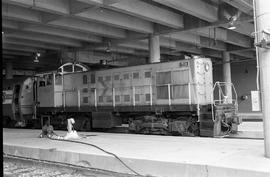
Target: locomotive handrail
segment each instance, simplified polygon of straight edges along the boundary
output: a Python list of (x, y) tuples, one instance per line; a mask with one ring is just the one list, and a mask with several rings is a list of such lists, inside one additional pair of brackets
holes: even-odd
[(80, 100), (80, 89), (77, 90), (78, 106), (79, 110), (80, 109), (80, 105), (81, 107), (80, 103), (81, 105)]
[(188, 93), (189, 105), (191, 105), (191, 87), (190, 89), (191, 85), (189, 81), (188, 86)]
[(150, 93), (150, 105), (152, 106), (153, 103), (152, 100), (153, 102), (152, 97), (152, 85), (149, 85), (150, 91), (149, 89)]
[(97, 107), (97, 92), (95, 87), (94, 92), (94, 103), (96, 109)]
[[(171, 84), (162, 84), (158, 85), (154, 84), (154, 85), (151, 84), (128, 87), (114, 87), (110, 88), (112, 89), (111, 96), (112, 94), (112, 103), (111, 103), (114, 108), (116, 107), (116, 101), (115, 99), (116, 89), (123, 88), (129, 89), (132, 90), (132, 98), (133, 98), (131, 103), (134, 107), (135, 106), (137, 105), (136, 100), (136, 92), (137, 88), (149, 87), (149, 93), (150, 99), (148, 100), (148, 104), (149, 102), (150, 106), (153, 106), (153, 86), (155, 87), (162, 86), (166, 86), (168, 91), (168, 98), (167, 96), (168, 101), (168, 105), (171, 106), (172, 102), (172, 98), (171, 96), (172, 92), (171, 88), (174, 86), (187, 86), (188, 90), (188, 98), (178, 98), (180, 99), (184, 99), (188, 101), (188, 104), (191, 104), (192, 100), (191, 99), (191, 87), (192, 85), (196, 85), (196, 83), (195, 83), (187, 82), (189, 83)], [(77, 94), (77, 104), (79, 109), (81, 106), (81, 101), (80, 94), (81, 96), (80, 90), (73, 88), (69, 89), (67, 89), (54, 91), (54, 93), (62, 93), (62, 105), (65, 109), (66, 105), (66, 95), (68, 92), (72, 92), (75, 94)], [(94, 105), (96, 109), (98, 105), (98, 103), (97, 94), (99, 89), (95, 88), (94, 91)], [(106, 88), (101, 88), (104, 89)]]
[(137, 105), (136, 104), (135, 95), (135, 86), (133, 86), (132, 89), (132, 98), (133, 106)]
[(170, 97), (171, 93), (171, 89), (170, 88), (171, 84), (168, 84), (168, 103), (170, 107), (171, 105), (171, 95)]
[[(221, 86), (225, 86), (229, 84), (234, 93), (235, 97), (235, 99), (233, 99), (233, 94), (231, 99), (230, 97), (231, 104), (232, 103), (235, 107), (236, 111), (238, 111), (238, 102), (237, 98), (238, 98), (236, 90), (233, 83), (229, 82), (219, 82), (219, 81), (215, 83), (213, 87), (212, 94), (212, 99), (213, 103), (211, 104), (212, 108), (212, 117), (213, 121), (215, 121), (214, 112), (214, 111), (213, 107), (219, 105), (215, 103), (218, 102), (220, 104), (227, 104), (228, 102), (228, 96), (224, 94), (222, 89)], [(219, 99), (215, 100), (214, 97), (214, 92), (216, 88), (217, 86), (219, 89)], [(221, 98), (223, 97), (224, 99)]]
[(113, 106), (115, 109), (115, 88), (112, 88), (112, 93), (113, 97), (112, 95), (113, 101)]
[[(215, 83), (213, 88), (213, 92), (212, 92), (214, 95), (214, 92), (217, 86), (219, 89), (219, 99), (217, 100), (214, 100), (214, 98), (212, 99), (213, 101), (214, 106), (215, 104), (216, 106), (215, 102), (216, 104), (216, 101), (220, 101), (218, 102), (222, 103), (222, 101), (226, 103), (228, 101), (227, 97), (228, 99), (227, 95), (224, 94), (222, 89), (221, 86), (225, 86), (229, 84), (233, 90), (235, 95), (235, 99), (234, 100), (232, 96), (231, 100), (232, 102), (235, 101), (235, 103), (233, 104), (238, 105), (237, 100), (238, 96), (237, 98), (237, 93), (235, 88), (233, 84), (234, 83), (228, 82), (219, 82), (219, 81)], [(224, 97), (224, 99), (220, 98), (223, 97)], [(211, 96), (214, 97), (213, 95)]]
[(62, 93), (63, 97), (62, 95), (63, 101), (63, 106), (65, 109), (66, 103), (66, 98), (65, 100), (66, 94), (67, 93), (63, 91)]
[[(170, 84), (172, 86), (181, 86), (190, 85), (188, 84), (193, 85), (191, 84), (195, 85), (197, 83), (186, 82), (188, 83), (174, 84)], [(158, 86), (156, 87), (161, 86), (166, 86), (169, 84), (157, 84), (154, 86)], [(147, 86), (146, 84), (145, 86)]]

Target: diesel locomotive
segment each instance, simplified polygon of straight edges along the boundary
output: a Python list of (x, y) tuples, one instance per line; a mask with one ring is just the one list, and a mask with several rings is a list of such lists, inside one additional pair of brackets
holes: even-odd
[[(32, 108), (33, 118), (27, 117), (31, 119), (41, 120), (46, 117), (50, 119), (54, 126), (65, 127), (64, 123), (66, 118), (71, 116), (76, 119), (76, 129), (80, 130), (103, 129), (109, 129), (124, 124), (128, 124), (129, 132), (148, 134), (182, 135), (187, 136), (203, 136), (212, 137), (223, 136), (237, 131), (237, 127), (241, 122), (237, 114), (238, 108), (237, 99), (237, 95), (232, 84), (218, 82), (213, 85), (212, 61), (208, 58), (194, 58), (192, 59), (148, 64), (142, 65), (90, 71), (77, 70), (78, 72), (67, 73), (59, 72), (50, 72), (45, 74), (41, 74), (31, 80), (32, 86), (27, 88), (33, 92), (33, 100), (28, 103), (33, 105)], [(233, 94), (233, 98), (228, 98), (225, 94), (223, 86), (231, 87)], [(26, 117), (21, 116), (20, 119)]]

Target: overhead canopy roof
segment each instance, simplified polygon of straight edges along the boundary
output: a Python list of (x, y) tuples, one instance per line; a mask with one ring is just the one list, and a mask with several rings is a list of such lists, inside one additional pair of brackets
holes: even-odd
[[(252, 0), (68, 0), (2, 0), (2, 20), (3, 62), (12, 62), (14, 68), (23, 69), (38, 69), (46, 67), (58, 67), (64, 52), (73, 52), (75, 59), (79, 51), (86, 51), (95, 58), (96, 55), (107, 57), (122, 58), (147, 58), (149, 53), (148, 50), (148, 38), (150, 34), (155, 34), (160, 35), (160, 42), (162, 58), (170, 57), (175, 59), (183, 54), (191, 54), (202, 55), (218, 60), (222, 57), (222, 51), (230, 51), (232, 60), (240, 60), (255, 59), (255, 52), (252, 33), (254, 31)], [(39, 64), (33, 63), (33, 56), (36, 52), (40, 52), (44, 58), (40, 60)], [(236, 30), (228, 30), (229, 22), (236, 26)], [(92, 63), (96, 63), (96, 61), (91, 59), (86, 62)]]

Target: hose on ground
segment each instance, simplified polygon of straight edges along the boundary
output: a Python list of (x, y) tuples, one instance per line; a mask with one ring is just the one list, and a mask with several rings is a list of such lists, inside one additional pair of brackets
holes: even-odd
[(74, 143), (86, 145), (94, 147), (100, 150), (105, 153), (110, 155), (114, 157), (122, 164), (128, 169), (134, 173), (135, 175), (140, 176), (144, 176), (140, 174), (130, 167), (124, 162), (115, 154), (111, 152), (107, 151), (100, 147), (96, 145), (89, 143), (78, 141), (65, 139), (61, 139), (50, 137), (49, 138), (49, 139), (59, 141), (69, 142)]

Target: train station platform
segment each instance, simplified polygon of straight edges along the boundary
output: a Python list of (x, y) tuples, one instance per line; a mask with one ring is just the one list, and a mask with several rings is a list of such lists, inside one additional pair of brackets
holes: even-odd
[[(264, 147), (263, 140), (259, 139), (238, 139), (216, 138), (186, 137), (125, 134), (108, 133), (90, 132), (78, 132), (88, 137), (76, 141), (91, 143), (105, 150), (115, 154), (130, 167), (140, 174), (162, 177), (244, 177), (270, 177), (270, 159), (264, 158)], [(132, 174), (132, 172), (122, 164), (116, 158), (93, 147), (81, 144), (51, 140), (46, 138), (37, 138), (41, 130), (15, 129), (3, 129), (3, 153), (6, 154), (49, 161), (66, 163), (99, 169), (122, 173)], [(56, 131), (57, 134), (64, 135), (66, 131)]]

